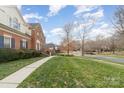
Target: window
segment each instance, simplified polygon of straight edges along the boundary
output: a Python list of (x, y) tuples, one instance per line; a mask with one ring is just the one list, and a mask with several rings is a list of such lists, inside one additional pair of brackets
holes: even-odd
[(27, 48), (29, 46), (27, 44), (29, 43), (24, 39), (20, 41), (20, 47), (23, 48)]
[(11, 48), (11, 38), (9, 37), (4, 37), (4, 48)]
[(12, 20), (10, 16), (9, 21), (9, 25), (11, 28), (12, 24)]
[(26, 41), (23, 41), (22, 43), (22, 47), (25, 48), (26, 48)]
[(13, 28), (18, 29), (20, 29), (20, 25), (17, 18), (13, 18)]
[(41, 49), (40, 46), (40, 41), (38, 39), (36, 42), (36, 50), (40, 50)]
[(36, 45), (36, 50), (40, 50), (40, 44), (38, 42)]
[(20, 23), (18, 23), (18, 28), (20, 31)]

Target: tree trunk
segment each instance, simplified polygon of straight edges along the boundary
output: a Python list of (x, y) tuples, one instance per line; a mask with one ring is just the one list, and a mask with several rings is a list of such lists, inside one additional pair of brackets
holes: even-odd
[(67, 44), (68, 42), (67, 49), (67, 55), (69, 55), (69, 50), (70, 52), (69, 45), (69, 39), (67, 35)]
[(82, 41), (81, 48), (81, 53), (83, 57), (84, 55), (84, 38)]
[(69, 43), (68, 42), (67, 54), (68, 55), (69, 55), (69, 51), (70, 51), (69, 47)]
[(115, 54), (115, 50), (113, 48), (113, 54)]
[(115, 41), (113, 40), (115, 40), (113, 36), (112, 47), (112, 53), (115, 54)]

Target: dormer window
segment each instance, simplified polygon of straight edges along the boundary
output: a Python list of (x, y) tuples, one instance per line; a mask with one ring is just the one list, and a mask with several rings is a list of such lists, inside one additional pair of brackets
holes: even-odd
[(9, 21), (9, 25), (11, 28), (12, 24), (12, 18), (10, 16)]
[(17, 18), (14, 17), (13, 20), (13, 28), (18, 29), (20, 29), (20, 25)]

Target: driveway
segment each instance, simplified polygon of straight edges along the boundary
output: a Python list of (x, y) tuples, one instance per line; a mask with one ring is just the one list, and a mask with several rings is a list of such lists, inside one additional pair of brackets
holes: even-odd
[(87, 55), (85, 56), (91, 57), (102, 60), (106, 60), (118, 63), (124, 63), (124, 58), (118, 58), (105, 56), (99, 55)]

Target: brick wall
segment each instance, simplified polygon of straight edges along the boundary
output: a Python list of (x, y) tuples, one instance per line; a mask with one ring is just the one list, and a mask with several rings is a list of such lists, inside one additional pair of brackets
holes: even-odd
[[(40, 29), (36, 28), (32, 30), (31, 45), (33, 45), (31, 47), (32, 49), (36, 49), (36, 41), (39, 40), (40, 42), (41, 49), (42, 49), (45, 43), (44, 38), (42, 35), (42, 33)], [(40, 34), (37, 34), (38, 33)]]
[(26, 37), (18, 36), (20, 35), (10, 33), (3, 30), (0, 30), (0, 34), (1, 36), (6, 35), (13, 36), (11, 37), (15, 39), (15, 48), (18, 49), (20, 48), (20, 40), (24, 39), (28, 41), (28, 49), (32, 48), (31, 47), (31, 39), (27, 39)]

